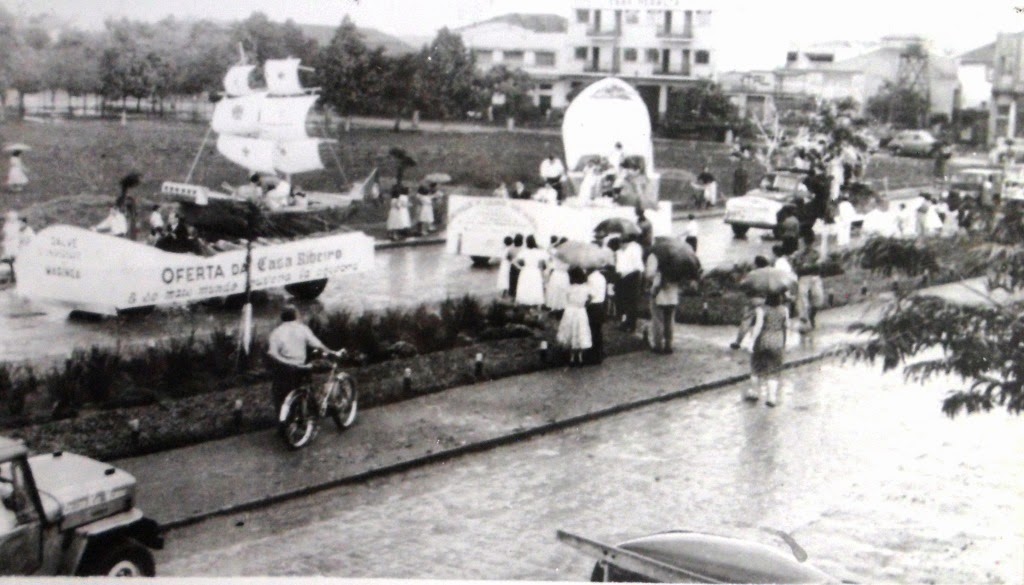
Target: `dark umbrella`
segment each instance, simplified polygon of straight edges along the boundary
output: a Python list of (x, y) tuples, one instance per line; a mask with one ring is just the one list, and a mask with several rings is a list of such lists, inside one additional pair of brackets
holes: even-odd
[(749, 292), (766, 294), (771, 293), (784, 293), (797, 285), (797, 276), (792, 272), (772, 267), (765, 267), (752, 270), (741, 281), (741, 286)]
[(658, 270), (666, 281), (675, 282), (698, 279), (700, 275), (701, 267), (700, 261), (691, 246), (678, 238), (660, 236), (655, 238), (651, 251), (658, 258)]
[(630, 235), (637, 236), (641, 233), (640, 229), (634, 221), (623, 218), (610, 218), (601, 222), (595, 227), (594, 232), (598, 239), (602, 239), (610, 234)]
[(603, 268), (614, 263), (614, 256), (611, 250), (589, 243), (574, 241), (569, 241), (558, 246), (555, 250), (555, 256), (570, 265), (586, 269)]

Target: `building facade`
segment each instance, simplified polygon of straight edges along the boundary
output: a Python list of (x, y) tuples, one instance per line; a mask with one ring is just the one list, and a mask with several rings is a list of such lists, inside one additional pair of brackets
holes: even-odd
[(861, 107), (865, 102), (864, 89), (864, 75), (862, 71), (828, 68), (781, 68), (773, 70), (722, 73), (720, 83), (723, 90), (738, 108), (741, 115), (762, 119), (771, 112), (787, 109), (790, 105), (803, 103), (810, 99), (838, 100), (852, 97)]
[(1011, 34), (999, 33), (996, 40), (992, 76), (992, 88), (989, 121), (989, 141), (993, 142), (999, 137), (1024, 137), (1024, 33), (1015, 33)]

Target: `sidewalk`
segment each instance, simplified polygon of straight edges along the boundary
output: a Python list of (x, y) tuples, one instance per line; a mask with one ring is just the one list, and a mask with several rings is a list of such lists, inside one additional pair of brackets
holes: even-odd
[[(480, 383), (361, 412), (356, 426), (340, 436), (328, 420), (311, 446), (298, 452), (288, 451), (273, 431), (260, 432), (115, 462), (139, 478), (139, 505), (166, 529), (191, 524), (209, 517), (256, 508), (328, 488), (441, 461), (634, 408), (713, 389), (744, 380), (749, 372), (749, 353), (728, 349), (735, 334), (735, 327), (703, 327), (676, 325), (675, 353), (669, 357), (645, 352), (610, 358), (603, 366), (579, 369), (558, 368), (527, 375)], [(882, 304), (880, 300), (821, 312), (818, 331), (798, 349), (786, 352), (790, 366), (806, 363), (852, 339), (847, 327), (856, 321), (870, 320)]]

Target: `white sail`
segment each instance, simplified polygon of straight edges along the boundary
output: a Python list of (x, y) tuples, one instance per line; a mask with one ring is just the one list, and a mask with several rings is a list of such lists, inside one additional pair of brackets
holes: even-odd
[(264, 73), (269, 93), (276, 95), (293, 95), (305, 93), (298, 76), (298, 70), (300, 63), (300, 59), (294, 58), (289, 59), (267, 60), (264, 65)]
[(239, 65), (229, 69), (224, 79), (224, 86), (226, 94), (230, 96), (243, 96), (251, 94), (255, 91), (249, 86), (249, 76), (256, 66), (246, 65)]
[(309, 96), (278, 98), (268, 98), (262, 101), (259, 124), (259, 134), (261, 138), (276, 141), (288, 141), (309, 138), (306, 129), (306, 116), (319, 97), (315, 96)]
[(275, 169), (274, 162), (274, 156), (275, 144), (270, 141), (224, 134), (220, 134), (217, 140), (217, 149), (221, 154), (234, 163), (247, 169), (251, 172), (273, 173)]
[(213, 130), (219, 134), (254, 135), (260, 132), (261, 105), (264, 100), (261, 93), (241, 97), (223, 98), (216, 104), (211, 123)]
[(279, 171), (289, 175), (325, 169), (319, 153), (319, 146), (322, 141), (317, 139), (305, 139), (276, 143), (273, 154), (273, 166)]

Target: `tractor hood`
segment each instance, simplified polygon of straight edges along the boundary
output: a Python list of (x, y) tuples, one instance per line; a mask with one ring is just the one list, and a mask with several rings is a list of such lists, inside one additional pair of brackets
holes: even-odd
[(136, 480), (131, 474), (107, 464), (76, 454), (56, 452), (29, 458), (29, 462), (37, 488), (40, 492), (45, 514), (50, 522), (60, 522), (62, 530), (72, 528), (130, 509), (133, 505)]

